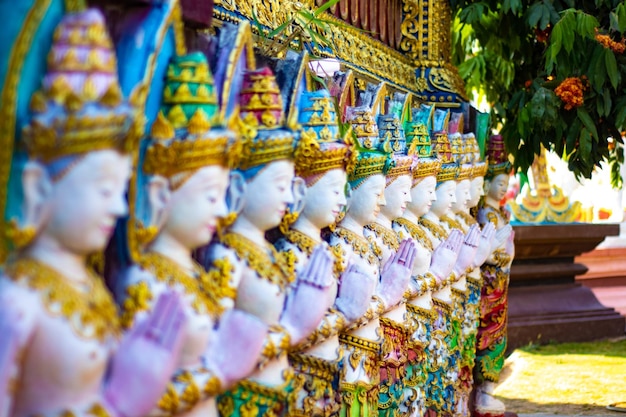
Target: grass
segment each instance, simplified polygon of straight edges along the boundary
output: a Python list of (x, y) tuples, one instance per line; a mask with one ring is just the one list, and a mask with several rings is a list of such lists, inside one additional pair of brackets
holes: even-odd
[(605, 415), (626, 416), (622, 413), (608, 411), (605, 406), (611, 403), (626, 401), (626, 339), (598, 342), (557, 344), (542, 346), (531, 346), (517, 350), (507, 359), (500, 383), (495, 393), (507, 406), (507, 410), (519, 413), (545, 413), (571, 415)]

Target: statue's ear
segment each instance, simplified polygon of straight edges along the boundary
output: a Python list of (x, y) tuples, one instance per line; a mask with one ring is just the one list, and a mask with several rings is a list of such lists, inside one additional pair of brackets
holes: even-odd
[(38, 230), (45, 221), (47, 216), (46, 203), (52, 192), (52, 181), (44, 166), (40, 163), (32, 161), (26, 163), (22, 173), (22, 183), (24, 195), (24, 210), (23, 226), (31, 226)]
[(488, 195), (491, 183), (491, 180), (484, 179), (484, 185), (483, 183), (484, 194), (485, 196)]
[(296, 176), (293, 181), (292, 186), (292, 192), (294, 197), (294, 201), (292, 205), (292, 213), (301, 213), (304, 208), (306, 196), (308, 191), (304, 179)]
[(226, 202), (229, 213), (239, 213), (242, 211), (244, 204), (244, 199), (247, 185), (245, 179), (241, 173), (237, 171), (230, 171), (229, 185), (227, 191), (226, 198)]
[(163, 225), (167, 216), (167, 208), (171, 198), (171, 193), (167, 179), (158, 175), (154, 175), (148, 182), (147, 189), (150, 211), (149, 217), (151, 226), (153, 225), (160, 229)]

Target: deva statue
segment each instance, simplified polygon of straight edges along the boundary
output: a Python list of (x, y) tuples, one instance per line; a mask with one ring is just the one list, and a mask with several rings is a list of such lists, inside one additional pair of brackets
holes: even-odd
[(166, 391), (154, 407), (151, 416), (217, 416), (216, 396), (251, 373), (256, 365), (268, 327), (254, 315), (220, 305), (220, 296), (227, 285), (232, 267), (226, 259), (214, 261), (212, 268), (207, 271), (192, 259), (192, 251), (209, 243), (217, 227), (218, 218), (226, 215), (226, 191), (229, 180), (229, 170), (239, 152), (238, 141), (232, 132), (220, 126), (216, 91), (206, 58), (200, 51), (186, 55), (173, 57), (167, 69), (161, 109), (151, 129), (151, 141), (142, 157), (135, 177), (142, 191), (136, 194), (134, 202), (138, 241), (146, 248), (139, 254), (137, 264), (129, 268), (118, 282), (118, 297), (122, 312), (122, 323), (125, 327), (138, 326), (154, 305), (155, 298), (165, 290), (180, 293), (187, 319), (179, 362)]
[(243, 144), (240, 160), (232, 173), (228, 201), (229, 209), (237, 217), (207, 250), (207, 269), (217, 267), (216, 262), (227, 260), (231, 267), (227, 282), (223, 282), (220, 304), (225, 308), (235, 308), (254, 315), (267, 325), (269, 333), (264, 342), (260, 362), (255, 371), (218, 398), (218, 409), (221, 416), (286, 416), (294, 397), (295, 385), (293, 368), (289, 364), (287, 352), (315, 330), (333, 301), (328, 295), (332, 282), (332, 263), (329, 251), (320, 246), (315, 249), (305, 267), (294, 273), (285, 255), (278, 252), (265, 238), (265, 233), (279, 225), (289, 205), (293, 203), (294, 159), (296, 132), (285, 124), (285, 113), (279, 87), (271, 70), (266, 67), (258, 69), (249, 69), (244, 72), (239, 94), (240, 122)]
[(514, 254), (514, 233), (509, 225), (509, 213), (499, 204), (506, 193), (512, 168), (507, 158), (502, 137), (494, 134), (489, 140), (487, 147), (487, 158), (488, 168), (485, 178), (485, 193), (483, 202), (479, 206), (477, 220), (483, 226), (489, 223), (493, 224), (498, 231), (503, 230), (506, 237), (500, 236), (501, 246), (496, 249), (481, 267), (482, 281), (483, 280), (480, 303), (480, 319), (476, 347), (476, 366), (474, 371), (476, 384), (475, 416), (503, 416), (505, 411), (504, 404), (492, 396), (503, 366), (507, 340), (506, 333), (507, 329), (508, 291), (510, 268)]
[[(164, 390), (177, 361), (186, 321), (179, 297), (171, 292), (163, 292), (142, 324), (123, 335), (113, 299), (101, 279), (88, 266), (87, 257), (103, 250), (113, 232), (117, 219), (127, 213), (125, 194), (131, 170), (131, 156), (143, 126), (138, 111), (142, 98), (138, 89), (127, 102), (118, 84), (117, 63), (102, 15), (95, 9), (78, 11), (58, 16), (59, 5), (55, 4), (37, 29), (35, 42), (53, 39), (47, 61), (47, 71), (43, 79), (29, 80), (46, 57), (35, 47), (26, 60), (22, 87), (41, 82), (41, 88), (33, 94), (30, 103), (31, 114), (20, 135), (28, 156), (26, 161), (15, 158), (22, 179), (11, 183), (9, 207), (21, 207), (13, 213), (11, 233), (16, 250), (11, 254), (0, 279), (0, 326), (3, 336), (0, 342), (0, 416), (65, 416), (84, 415), (141, 417), (148, 413)], [(9, 27), (21, 23), (7, 12)], [(17, 15), (24, 9), (14, 8)]]

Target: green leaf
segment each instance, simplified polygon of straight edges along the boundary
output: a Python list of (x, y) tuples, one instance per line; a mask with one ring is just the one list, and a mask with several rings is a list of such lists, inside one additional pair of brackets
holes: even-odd
[(619, 83), (620, 78), (620, 74), (618, 70), (615, 56), (612, 50), (608, 49), (605, 49), (605, 61), (606, 71), (609, 78), (614, 89), (617, 91), (617, 87)]
[(566, 148), (565, 153), (567, 154), (568, 158), (575, 149), (575, 144), (581, 129), (582, 125), (579, 119), (575, 119), (568, 131), (566, 138)]
[(337, 4), (341, 0), (330, 0), (328, 1), (315, 10), (314, 15), (317, 16), (318, 16), (331, 7)]
[(528, 12), (528, 23), (530, 27), (536, 27), (541, 19), (544, 13), (544, 8), (543, 3), (535, 2), (530, 8)]
[(579, 140), (579, 147), (580, 155), (584, 162), (588, 163), (592, 148), (592, 140), (590, 132), (585, 128), (583, 128), (580, 133)]
[(577, 117), (581, 120), (585, 127), (593, 136), (596, 141), (598, 140), (598, 135), (597, 130), (595, 124), (587, 111), (584, 107), (577, 107)]
[(577, 29), (580, 35), (584, 37), (593, 38), (595, 34), (595, 29), (599, 26), (599, 22), (595, 17), (581, 11), (577, 13)]
[(626, 128), (626, 105), (620, 107), (615, 119), (615, 124), (618, 129), (623, 130)]
[(273, 30), (267, 35), (270, 38), (272, 38), (282, 32), (293, 22), (293, 18), (283, 23)]

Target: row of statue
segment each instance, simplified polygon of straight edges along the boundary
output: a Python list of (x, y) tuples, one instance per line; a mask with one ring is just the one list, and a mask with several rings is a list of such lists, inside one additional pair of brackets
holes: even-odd
[[(18, 207), (7, 228), (13, 243), (0, 283), (0, 416), (203, 416), (329, 416), (356, 417), (504, 415), (504, 405), (492, 396), (505, 354), (508, 273), (514, 253), (512, 230), (499, 204), (507, 188), (510, 169), (500, 136), (490, 137), (484, 162), (474, 133), (463, 133), (463, 114), (408, 100), (406, 94), (389, 92), (383, 84), (370, 84), (348, 105), (354, 73), (336, 72), (326, 88), (310, 78), (307, 54), (291, 54), (270, 66), (257, 65), (242, 43), (250, 27), (223, 27), (215, 58), (199, 52), (163, 54), (163, 77), (149, 86), (121, 87), (130, 78), (119, 64), (101, 12), (90, 9), (64, 15), (55, 27), (45, 72), (29, 99), (30, 113), (17, 135), (16, 155), (25, 150), (17, 181), (10, 182), (9, 206)], [(108, 285), (90, 267), (103, 259)], [(151, 103), (158, 103), (155, 117), (146, 116)]]

